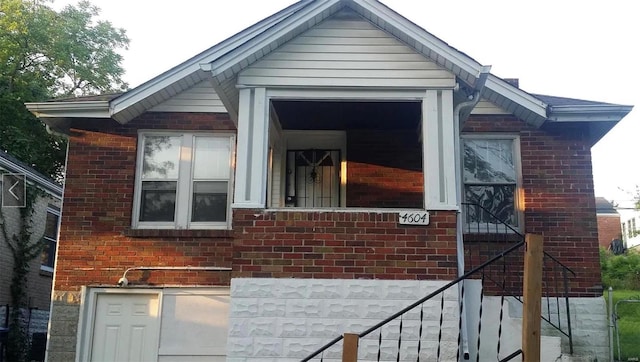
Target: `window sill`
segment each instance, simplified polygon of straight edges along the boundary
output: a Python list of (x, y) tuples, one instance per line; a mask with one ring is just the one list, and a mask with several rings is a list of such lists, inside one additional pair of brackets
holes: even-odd
[(135, 238), (162, 238), (166, 237), (171, 238), (229, 238), (233, 236), (233, 230), (223, 229), (225, 230), (217, 229), (204, 229), (194, 230), (182, 229), (178, 230), (174, 229), (135, 229), (127, 228), (123, 233), (124, 236)]
[(47, 277), (53, 277), (53, 268), (41, 266), (41, 267), (39, 271), (39, 275)]

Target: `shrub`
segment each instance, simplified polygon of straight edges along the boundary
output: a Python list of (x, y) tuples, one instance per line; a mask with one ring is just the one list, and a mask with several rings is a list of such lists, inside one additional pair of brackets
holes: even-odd
[(640, 254), (632, 252), (620, 255), (614, 255), (601, 247), (600, 252), (600, 256), (602, 275), (602, 280), (603, 284), (606, 288), (611, 287), (615, 289), (640, 289)]

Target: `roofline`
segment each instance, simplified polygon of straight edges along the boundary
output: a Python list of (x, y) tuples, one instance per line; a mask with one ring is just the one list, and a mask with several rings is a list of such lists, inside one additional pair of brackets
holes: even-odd
[(109, 105), (109, 101), (69, 101), (57, 102), (54, 101), (50, 102), (41, 102), (25, 103), (26, 108), (39, 118), (110, 118)]
[(486, 87), (499, 94), (517, 103), (530, 110), (537, 115), (545, 119), (547, 118), (547, 110), (548, 106), (545, 102), (498, 77), (492, 74), (490, 74), (487, 80)]
[(454, 48), (447, 43), (411, 21), (379, 1), (363, 0), (352, 0), (354, 3), (370, 10), (375, 9), (378, 14), (387, 15), (385, 21), (424, 45), (428, 44), (439, 54), (449, 59), (463, 70), (469, 73), (477, 80), (483, 72), (484, 65), (481, 64), (474, 59), (460, 51)]
[(550, 107), (548, 119), (555, 122), (618, 122), (633, 110), (633, 106), (623, 105), (618, 105), (598, 104), (596, 105), (574, 105), (552, 106)]
[[(235, 49), (279, 22), (283, 19), (288, 17), (309, 3), (313, 2), (313, 0), (302, 0), (260, 21), (193, 57), (131, 90), (112, 100), (110, 106), (110, 113), (117, 118), (118, 113), (141, 100), (150, 96), (171, 84), (185, 77), (201, 70), (201, 64), (205, 63), (209, 63)], [(127, 120), (118, 120), (122, 123), (126, 123)]]
[(31, 167), (24, 165), (9, 158), (9, 157), (13, 158), (12, 156), (0, 151), (0, 167), (4, 168), (11, 172), (21, 174), (25, 174), (28, 180), (35, 183), (47, 191), (53, 196), (59, 199), (62, 199), (62, 194), (63, 190), (62, 186), (58, 184), (50, 178), (36, 171)]
[[(240, 45), (209, 64), (200, 65), (202, 69), (209, 72), (212, 76), (217, 77), (226, 76), (226, 72), (245, 58), (247, 53), (253, 54), (265, 46), (260, 44), (269, 43), (274, 40), (281, 38), (292, 30), (305, 23), (310, 19), (307, 18), (314, 18), (328, 8), (343, 1), (341, 0), (318, 0), (311, 1), (299, 10), (304, 10), (305, 13), (285, 24), (282, 23), (286, 21), (285, 19), (277, 25), (282, 25), (282, 27), (267, 34), (268, 31), (263, 32), (257, 36)], [(248, 47), (245, 49), (240, 49), (244, 46)], [(308, 9), (312, 4), (316, 5)], [(248, 45), (249, 42), (254, 44)]]

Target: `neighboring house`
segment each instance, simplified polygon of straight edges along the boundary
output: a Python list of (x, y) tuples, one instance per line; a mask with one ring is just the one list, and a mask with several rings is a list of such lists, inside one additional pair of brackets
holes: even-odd
[[(47, 329), (51, 299), (51, 290), (62, 198), (62, 186), (50, 178), (39, 173), (5, 152), (0, 151), (0, 182), (20, 182), (23, 175), (28, 183), (41, 191), (35, 202), (34, 211), (31, 222), (32, 230), (32, 243), (43, 241), (44, 247), (41, 256), (31, 261), (26, 292), (29, 301), (28, 310), (23, 310), (23, 315), (29, 325), (30, 333), (45, 333)], [(14, 262), (11, 252), (2, 233), (0, 231), (0, 327), (7, 327), (7, 307), (12, 308), (10, 288)], [(10, 236), (18, 234), (21, 226), (19, 208), (24, 200), (17, 200), (14, 205), (8, 200), (4, 199), (0, 211), (0, 219)], [(12, 196), (7, 194), (8, 188), (4, 187), (0, 198)], [(10, 179), (1, 175), (17, 175), (18, 179)], [(25, 196), (16, 191), (18, 198)], [(24, 190), (19, 187), (13, 190)], [(32, 192), (28, 188), (25, 192)]]
[[(495, 255), (513, 243), (494, 239), (493, 225), (505, 222), (517, 231), (543, 235), (546, 250), (576, 272), (568, 291), (580, 312), (572, 316), (576, 353), (608, 360), (607, 320), (601, 285), (590, 148), (633, 108), (629, 106), (531, 94), (489, 73), (488, 69), (375, 0), (305, 0), (290, 6), (126, 93), (28, 104), (28, 108), (54, 130), (68, 134), (69, 142), (64, 209), (56, 265), (48, 355), (51, 360), (132, 359), (131, 353), (143, 353), (145, 360), (234, 361), (297, 361), (343, 331), (359, 332), (457, 276), (463, 255)], [(464, 202), (484, 205), (501, 221), (472, 212), (459, 219)], [(486, 296), (485, 303), (499, 301), (498, 297)], [(520, 332), (503, 333), (517, 340)], [(483, 329), (496, 325), (497, 315)], [(448, 313), (457, 314), (455, 301)]]
[(613, 204), (604, 198), (602, 197), (596, 197), (596, 209), (598, 232), (599, 245), (605, 249), (609, 249), (613, 240), (624, 240), (621, 231), (621, 222), (620, 215)]
[(620, 223), (622, 235), (622, 239), (628, 249), (640, 250), (640, 211), (632, 207), (623, 208), (625, 207), (617, 209), (620, 214)]

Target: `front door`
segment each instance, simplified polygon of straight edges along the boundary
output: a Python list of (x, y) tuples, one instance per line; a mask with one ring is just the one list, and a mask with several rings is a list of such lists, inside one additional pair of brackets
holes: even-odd
[(159, 294), (97, 294), (96, 309), (91, 347), (91, 361), (157, 361), (159, 329)]

